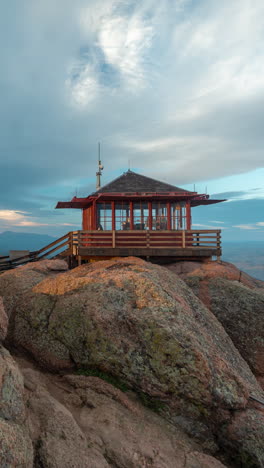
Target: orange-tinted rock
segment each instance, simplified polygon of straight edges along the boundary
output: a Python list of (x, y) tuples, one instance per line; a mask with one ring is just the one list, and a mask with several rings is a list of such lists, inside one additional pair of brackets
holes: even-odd
[(247, 365), (216, 318), (178, 277), (164, 268), (133, 258), (126, 258), (99, 262), (89, 265), (84, 265), (66, 273), (44, 280), (25, 293), (16, 306), (16, 314), (12, 320), (12, 339), (16, 344), (31, 352), (35, 359), (50, 368), (60, 370), (66, 363), (84, 368), (94, 368), (116, 377), (138, 392), (142, 392), (152, 399), (160, 400), (164, 406), (163, 412), (170, 421), (182, 427), (192, 436), (197, 438), (210, 448), (215, 447), (215, 435), (232, 420), (233, 412), (246, 408), (250, 392), (263, 398), (260, 388)]
[(170, 270), (181, 272), (180, 277), (185, 280), (188, 285), (204, 304), (213, 312), (224, 327), (239, 351), (257, 377), (264, 378), (264, 283), (240, 272), (235, 266), (228, 263), (223, 263), (211, 262), (206, 264), (198, 263), (188, 265), (188, 262), (180, 262), (179, 264), (171, 265)]
[(237, 281), (241, 283), (250, 288), (264, 288), (264, 283), (252, 277), (244, 272), (240, 270), (234, 265), (230, 263), (226, 262), (193, 262), (183, 261), (167, 265), (167, 268), (171, 271), (184, 278), (193, 276), (198, 277), (202, 280), (210, 280), (216, 278), (221, 278), (226, 279), (232, 281)]

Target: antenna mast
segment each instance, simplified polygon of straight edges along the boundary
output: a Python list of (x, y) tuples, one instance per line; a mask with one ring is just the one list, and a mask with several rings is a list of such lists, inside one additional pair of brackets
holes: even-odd
[(98, 190), (101, 186), (101, 181), (102, 171), (104, 168), (101, 162), (100, 151), (100, 141), (98, 144), (98, 171), (96, 173), (96, 190)]

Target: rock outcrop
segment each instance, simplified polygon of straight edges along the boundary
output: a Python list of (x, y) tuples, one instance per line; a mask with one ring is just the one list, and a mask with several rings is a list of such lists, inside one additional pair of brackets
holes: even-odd
[(41, 260), (43, 261), (32, 262), (18, 268), (4, 272), (0, 276), (0, 294), (4, 299), (5, 311), (9, 317), (11, 313), (16, 306), (16, 302), (20, 300), (24, 293), (49, 276), (53, 277), (57, 274), (68, 270), (68, 264), (63, 260)]
[[(23, 397), (24, 387), (23, 382), (23, 378), (15, 362), (7, 350), (0, 344), (0, 467), (13, 468), (17, 467), (24, 468), (29, 468), (33, 467), (33, 449), (27, 428), (25, 426), (25, 407)], [(5, 336), (7, 321), (3, 306), (0, 315), (0, 329)]]
[(213, 262), (205, 264), (196, 263), (181, 262), (169, 267), (172, 271), (178, 271), (179, 275), (193, 291), (200, 300), (212, 311), (228, 333), (236, 347), (242, 356), (247, 362), (255, 375), (260, 379), (264, 379), (264, 283), (249, 276), (241, 272), (233, 265), (226, 263), (219, 263)]
[(6, 313), (5, 310), (2, 297), (0, 297), (0, 342), (2, 342), (6, 337), (8, 329), (8, 318)]
[[(216, 318), (178, 277), (164, 268), (133, 258), (125, 258), (84, 265), (73, 270), (44, 280), (27, 289), (14, 306), (9, 296), (2, 293), (11, 317), (10, 337), (16, 346), (26, 350), (45, 367), (55, 370), (77, 367), (102, 371), (124, 381), (133, 390), (161, 403), (163, 415), (174, 424), (183, 428), (190, 435), (200, 441), (203, 447), (214, 452), (220, 440), (221, 446), (232, 447), (234, 456), (243, 463), (244, 453), (259, 468), (264, 464), (264, 441), (260, 442), (260, 422), (251, 426), (251, 444), (246, 444), (246, 429), (238, 442), (231, 437), (235, 414), (249, 411), (248, 402), (250, 393), (263, 398), (262, 392), (249, 368)], [(256, 421), (261, 421), (262, 413), (251, 407)]]
[(96, 377), (69, 375), (62, 377), (41, 373), (25, 367), (22, 371), (24, 375), (26, 392), (27, 420), (34, 446), (35, 457), (34, 462), (35, 467), (62, 468), (66, 467), (77, 468), (142, 468), (224, 468), (224, 465), (213, 457), (199, 451), (197, 445), (186, 436), (182, 431), (167, 423), (158, 415), (148, 410), (132, 397), (124, 393), (110, 384)]

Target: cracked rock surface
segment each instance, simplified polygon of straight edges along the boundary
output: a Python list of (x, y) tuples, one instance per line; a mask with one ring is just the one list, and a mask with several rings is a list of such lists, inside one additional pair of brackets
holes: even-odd
[(171, 271), (177, 272), (180, 276), (193, 291), (198, 298), (210, 309), (221, 323), (244, 359), (245, 359), (252, 371), (263, 385), (264, 389), (264, 282), (253, 278), (237, 269), (234, 265), (224, 262), (219, 263), (215, 262), (204, 263), (192, 262), (180, 262), (169, 267)]
[[(34, 465), (38, 468), (68, 467), (165, 468), (193, 468), (229, 466), (260, 468), (264, 466), (263, 414), (259, 405), (251, 402), (250, 395), (263, 399), (264, 395), (252, 372), (217, 318), (179, 277), (167, 269), (132, 257), (99, 262), (81, 266), (71, 271), (48, 268), (40, 264), (36, 270), (24, 267), (0, 275), (0, 291), (9, 320), (7, 344), (15, 347), (18, 354), (27, 353), (46, 371), (31, 367), (18, 356), (18, 361), (25, 380), (24, 400), (25, 428), (29, 433), (34, 452)], [(125, 393), (97, 377), (73, 375), (77, 368), (110, 378), (128, 387)], [(10, 406), (19, 413), (19, 397), (16, 405)], [(49, 370), (66, 375), (48, 374)], [(140, 402), (151, 406), (152, 410), (145, 408)]]

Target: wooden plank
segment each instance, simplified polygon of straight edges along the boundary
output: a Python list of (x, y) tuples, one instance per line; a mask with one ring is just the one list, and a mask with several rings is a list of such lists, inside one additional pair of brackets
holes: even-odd
[(217, 255), (220, 251), (216, 249), (204, 249), (206, 250), (198, 249), (178, 248), (174, 249), (168, 248), (148, 248), (128, 247), (124, 248), (102, 248), (98, 249), (94, 248), (82, 248), (79, 253), (82, 257), (91, 255), (98, 256), (149, 256), (162, 257), (166, 256), (185, 257), (183, 256), (189, 257), (193, 256), (198, 257), (210, 257), (213, 255)]
[(95, 233), (91, 234), (84, 234), (86, 235), (80, 234), (79, 238), (82, 239), (86, 239), (103, 238), (101, 239), (110, 238), (111, 240), (112, 236), (112, 232), (114, 231), (110, 231), (109, 234), (103, 234), (102, 231), (96, 231)]
[(222, 231), (220, 230), (188, 230), (188, 229), (184, 231), (187, 233), (197, 233), (201, 234), (206, 233), (219, 233)]
[[(217, 234), (217, 233), (221, 234), (221, 230), (170, 230), (162, 230), (163, 233), (169, 233), (167, 234), (175, 233), (179, 232), (180, 233), (184, 231), (191, 234), (196, 233), (200, 234), (205, 233), (213, 233)], [(83, 233), (84, 234), (88, 233), (91, 234), (100, 232), (101, 233), (110, 233), (111, 235), (112, 230), (107, 231), (89, 230), (82, 230), (78, 231), (73, 231), (73, 234)], [(132, 233), (145, 233), (147, 230), (142, 231), (138, 230), (128, 230), (122, 231), (124, 230), (118, 230), (120, 231), (115, 231), (123, 234)], [(150, 233), (153, 234), (159, 233), (161, 231), (153, 230), (149, 230)]]
[(180, 239), (163, 240), (165, 239), (150, 239), (150, 243), (153, 244), (151, 243), (156, 243), (165, 244), (163, 245), (169, 244), (173, 246), (175, 243), (180, 244), (182, 244), (182, 238), (178, 238)]
[(63, 243), (50, 250), (42, 255), (41, 256), (37, 256), (36, 259), (38, 260), (43, 258), (48, 255), (49, 255), (59, 249), (69, 244), (68, 240)]
[(216, 241), (212, 241), (198, 240), (199, 241), (194, 240), (193, 239), (192, 244), (200, 245), (204, 244), (208, 245), (206, 244), (212, 244), (216, 245), (217, 243)]
[(65, 239), (69, 238), (69, 234), (71, 233), (67, 233), (67, 234), (58, 239), (47, 245), (41, 249), (36, 252), (39, 254), (43, 252), (51, 247), (52, 247), (58, 243), (64, 240)]
[(215, 236), (206, 236), (198, 235), (200, 236), (188, 235), (187, 233), (186, 237), (188, 240), (191, 239), (199, 240), (208, 239), (215, 239), (216, 241), (217, 237)]
[(138, 233), (124, 235), (120, 235), (120, 234), (117, 230), (116, 235), (116, 237), (122, 239), (136, 238), (140, 238), (144, 239), (146, 238), (146, 234), (142, 235), (143, 234), (136, 234)]
[(112, 246), (112, 238), (105, 240), (94, 239), (90, 240), (84, 240), (80, 241), (78, 245), (82, 245), (99, 244), (111, 244)]

